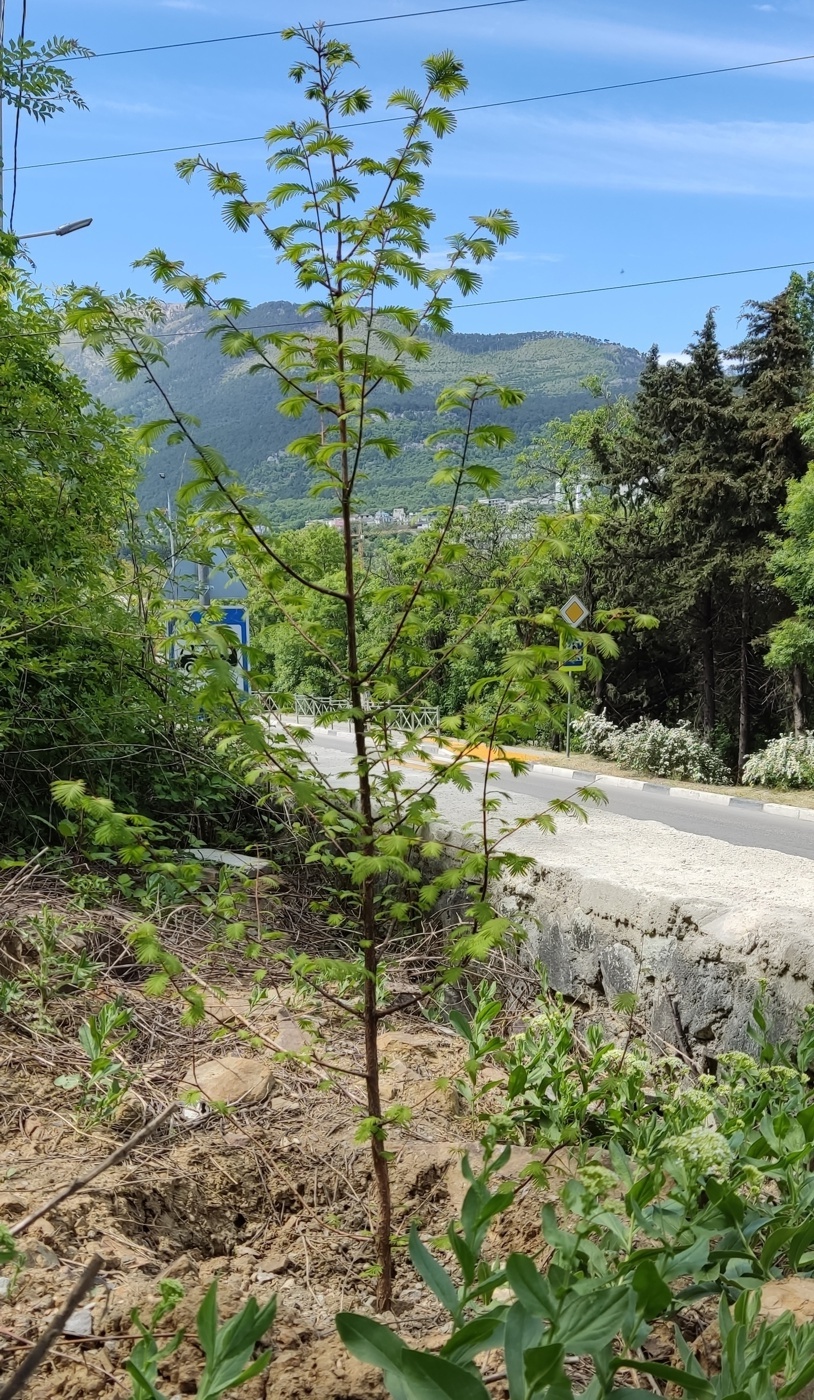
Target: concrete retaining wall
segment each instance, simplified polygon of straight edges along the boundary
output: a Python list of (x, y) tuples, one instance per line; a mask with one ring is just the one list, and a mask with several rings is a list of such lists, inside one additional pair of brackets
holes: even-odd
[(801, 1011), (814, 999), (814, 951), (810, 917), (784, 915), (767, 927), (764, 911), (722, 910), (719, 906), (643, 894), (606, 879), (589, 878), (541, 866), (531, 874), (504, 882), (496, 893), (500, 911), (518, 921), (526, 933), (523, 961), (543, 963), (552, 987), (585, 1004), (631, 991), (638, 995), (638, 1014), (658, 1039), (700, 1058), (714, 1058), (725, 1050), (754, 1048), (747, 1031), (754, 999), (764, 981), (766, 1006), (774, 1035), (792, 1036)]

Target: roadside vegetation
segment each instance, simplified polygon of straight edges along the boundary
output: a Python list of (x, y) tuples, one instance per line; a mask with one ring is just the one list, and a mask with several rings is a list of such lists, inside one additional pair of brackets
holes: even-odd
[[(473, 503), (501, 487), (495, 458), (516, 455), (508, 416), (523, 394), (487, 373), (466, 376), (437, 394), (433, 485), (446, 499), (429, 530), (365, 554), (355, 527), (371, 461), (397, 471), (400, 446), (379, 391), (400, 395), (516, 227), (510, 211), (491, 208), (448, 235), (441, 265), (423, 178), (437, 142), (452, 138), (466, 74), (451, 51), (427, 57), (418, 82), (388, 99), (403, 128), (390, 155), (360, 153), (346, 127), (373, 106), (350, 48), (319, 25), (285, 33), (308, 114), (268, 131), (269, 192), (202, 156), (179, 163), (183, 178), (204, 178), (236, 236), (258, 229), (299, 291), (308, 329), (246, 329), (244, 301), (158, 247), (143, 258), (159, 292), (206, 314), (226, 360), (272, 385), (294, 454), (338, 526), (284, 532), (165, 384), (160, 302), (83, 286), (51, 305), (22, 270), (16, 240), (4, 239), (0, 311), (8, 346), (0, 396), (0, 477), (10, 506), (0, 517), (0, 774), (3, 820), (0, 998), (6, 1178), (0, 1198), (2, 1292), (16, 1325), (4, 1328), (0, 1400), (117, 1392), (135, 1400), (222, 1394), (477, 1400), (621, 1396), (794, 1397), (814, 1379), (811, 1016), (780, 1044), (759, 1002), (737, 1048), (702, 1069), (681, 1049), (645, 1035), (633, 993), (587, 1012), (547, 992), (544, 969), (522, 966), (523, 918), (497, 905), (497, 883), (534, 865), (511, 841), (526, 826), (545, 840), (603, 799), (591, 785), (519, 819), (497, 791), (494, 753), (562, 733), (569, 698), (610, 714), (581, 721), (584, 737), (631, 767), (717, 779), (744, 772), (756, 737), (782, 728), (787, 703), (805, 732), (805, 607), (806, 404), (812, 377), (799, 288), (750, 310), (736, 377), (726, 374), (710, 319), (683, 367), (648, 362), (639, 394), (547, 429), (519, 467), (559, 481), (574, 510), (520, 522)], [(167, 585), (175, 553), (208, 564), (219, 557), (247, 585), (257, 633), (247, 697), (217, 601), (195, 623)], [(128, 384), (142, 378), (162, 405), (160, 418), (136, 432), (95, 401), (56, 354), (66, 328)], [(134, 492), (143, 453), (165, 438), (184, 445), (191, 471), (167, 549), (166, 516), (140, 521)], [(304, 687), (329, 699), (324, 721), (346, 723), (354, 746), (343, 774), (324, 774), (305, 730), (262, 696)], [(396, 720), (401, 704), (438, 705), (451, 751), (432, 756)], [(561, 664), (579, 639), (558, 608), (575, 588), (591, 607), (581, 691)], [(444, 791), (467, 792), (475, 820), (463, 837), (440, 825)], [(763, 653), (782, 679), (766, 688)]]

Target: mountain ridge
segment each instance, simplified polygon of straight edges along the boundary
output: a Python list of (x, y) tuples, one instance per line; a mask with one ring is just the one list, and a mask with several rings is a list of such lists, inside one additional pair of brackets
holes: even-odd
[[(508, 423), (516, 431), (516, 448), (494, 460), (505, 472), (501, 494), (510, 498), (521, 494), (509, 478), (515, 455), (544, 424), (594, 403), (581, 381), (598, 374), (611, 397), (635, 391), (645, 358), (638, 350), (571, 332), (543, 331), (498, 333), (454, 331), (433, 340), (429, 359), (411, 369), (415, 387), (402, 396), (383, 388), (376, 400), (392, 414), (390, 429), (402, 449), (396, 462), (369, 461), (364, 492), (366, 509), (390, 509), (397, 504), (416, 510), (442, 499), (425, 485), (433, 471), (432, 454), (422, 443), (443, 421), (435, 411), (435, 399), (441, 388), (468, 374), (489, 372), (526, 393), (522, 407), (503, 414), (489, 404), (488, 416)], [(326, 514), (325, 500), (309, 496), (308, 468), (285, 451), (289, 441), (313, 426), (308, 413), (295, 423), (276, 412), (279, 398), (270, 375), (247, 373), (247, 363), (222, 357), (217, 340), (203, 334), (211, 323), (205, 310), (168, 302), (160, 332), (167, 348), (167, 366), (157, 372), (175, 408), (200, 419), (199, 438), (217, 448), (246, 483), (274, 506), (273, 514), (281, 525), (297, 525)], [(155, 388), (142, 380), (117, 383), (103, 359), (67, 340), (62, 347), (63, 359), (102, 401), (139, 424), (167, 414)], [(139, 494), (145, 509), (165, 502), (185, 478), (184, 448), (160, 445), (147, 459)], [(250, 309), (239, 323), (260, 331), (319, 323), (318, 312), (303, 317), (292, 302), (271, 300)]]

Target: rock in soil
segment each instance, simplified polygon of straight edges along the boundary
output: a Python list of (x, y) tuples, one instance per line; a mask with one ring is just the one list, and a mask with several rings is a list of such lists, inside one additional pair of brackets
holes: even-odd
[(194, 1095), (211, 1103), (223, 1103), (230, 1106), (246, 1106), (263, 1102), (275, 1081), (271, 1065), (263, 1059), (228, 1055), (220, 1058), (193, 1065), (187, 1072), (179, 1087), (178, 1097), (186, 1100)]

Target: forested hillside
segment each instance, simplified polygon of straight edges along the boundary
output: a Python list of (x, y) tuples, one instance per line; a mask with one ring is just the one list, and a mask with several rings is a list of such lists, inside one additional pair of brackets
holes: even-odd
[[(392, 465), (372, 457), (364, 493), (365, 504), (372, 509), (401, 505), (415, 510), (434, 501), (425, 484), (432, 472), (432, 458), (422, 442), (440, 426), (434, 402), (440, 388), (468, 374), (488, 373), (525, 391), (525, 402), (509, 416), (521, 447), (535, 431), (553, 418), (565, 418), (593, 401), (581, 383), (588, 376), (601, 376), (611, 396), (634, 391), (645, 360), (638, 351), (609, 342), (549, 331), (500, 335), (453, 333), (436, 342), (430, 360), (410, 371), (416, 387), (404, 397), (388, 389), (378, 399), (394, 412), (393, 435), (402, 447), (395, 488)], [(270, 375), (251, 376), (245, 361), (234, 363), (224, 359), (218, 342), (205, 335), (209, 322), (203, 311), (169, 304), (163, 331), (168, 347), (168, 365), (161, 377), (176, 407), (201, 419), (203, 439), (215, 445), (244, 478), (274, 504), (280, 524), (299, 524), (326, 513), (324, 502), (308, 498), (307, 472), (301, 461), (285, 454), (291, 437), (307, 428), (307, 416), (295, 427), (277, 412), (277, 395)], [(162, 414), (156, 392), (141, 380), (117, 384), (104, 363), (68, 337), (63, 342), (64, 359), (105, 403), (141, 423)], [(184, 475), (184, 449), (161, 446), (148, 463), (140, 493), (147, 508), (165, 501), (167, 487), (174, 494)], [(252, 309), (243, 320), (246, 325), (264, 330), (300, 324), (294, 304), (270, 301)], [(504, 495), (519, 494), (507, 480)]]

